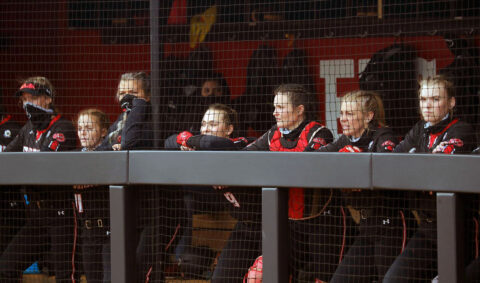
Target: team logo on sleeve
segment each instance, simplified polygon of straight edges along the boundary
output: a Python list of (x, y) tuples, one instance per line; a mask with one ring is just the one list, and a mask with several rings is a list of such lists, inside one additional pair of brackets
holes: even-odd
[(65, 141), (65, 137), (63, 133), (56, 133), (53, 135), (53, 139), (59, 142), (63, 142)]
[(345, 146), (337, 152), (341, 152), (348, 153), (348, 152), (355, 153), (362, 152), (362, 151), (359, 147), (350, 145), (347, 145)]
[(322, 138), (317, 137), (312, 140), (313, 144), (312, 143), (312, 148), (315, 150), (319, 149), (321, 146), (325, 146), (327, 144), (326, 140)]
[(5, 129), (3, 136), (6, 138), (10, 138), (11, 136), (11, 131), (7, 129), (6, 131)]
[(57, 140), (53, 140), (55, 141), (50, 142), (49, 147), (48, 145), (49, 149), (51, 149), (53, 151), (57, 151), (59, 147), (59, 142)]
[(451, 139), (447, 141), (440, 143), (439, 147), (441, 152), (447, 154), (452, 154), (455, 152), (455, 148), (458, 147), (463, 147), (464, 143), (462, 140), (458, 139)]
[(461, 139), (451, 139), (447, 141), (448, 144), (453, 145), (456, 147), (463, 147), (464, 143)]
[(388, 140), (383, 143), (382, 144), (382, 148), (383, 146), (385, 150), (389, 151), (393, 151), (395, 147), (395, 143), (391, 142), (393, 141)]

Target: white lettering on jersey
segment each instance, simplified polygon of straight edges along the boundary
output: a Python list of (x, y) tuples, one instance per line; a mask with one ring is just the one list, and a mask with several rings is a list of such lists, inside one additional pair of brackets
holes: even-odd
[(240, 206), (239, 202), (237, 200), (234, 195), (230, 192), (225, 192), (227, 193), (224, 193), (225, 198), (235, 207), (239, 208)]
[(40, 152), (40, 149), (32, 148), (25, 146), (23, 146), (23, 152)]

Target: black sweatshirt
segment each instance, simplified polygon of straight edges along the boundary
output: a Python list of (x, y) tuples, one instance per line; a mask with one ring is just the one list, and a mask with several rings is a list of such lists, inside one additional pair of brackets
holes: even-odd
[(151, 149), (153, 146), (153, 130), (151, 118), (151, 104), (143, 99), (134, 98), (131, 111), (121, 113), (113, 124), (109, 128), (107, 135), (101, 144), (94, 151), (108, 151), (113, 150), (112, 147), (115, 144), (121, 144), (121, 150), (128, 150)]

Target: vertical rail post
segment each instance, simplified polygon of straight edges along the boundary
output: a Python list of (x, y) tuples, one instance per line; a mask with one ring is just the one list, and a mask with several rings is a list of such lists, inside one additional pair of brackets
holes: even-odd
[(262, 188), (262, 242), (263, 264), (263, 283), (287, 283), (289, 280), (289, 240), (288, 217), (288, 190), (276, 188)]
[(110, 188), (110, 212), (111, 238), (111, 276), (112, 282), (121, 283), (125, 283), (136, 282), (136, 247), (137, 243), (136, 234), (136, 196), (134, 188), (125, 186), (112, 186)]
[(447, 282), (451, 283), (460, 282), (464, 282), (464, 275), (463, 232), (463, 212), (461, 208), (459, 196), (454, 193), (437, 193), (437, 240), (438, 260), (439, 282)]
[(151, 94), (153, 126), (154, 148), (159, 150), (160, 146), (160, 116), (161, 112), (160, 109), (161, 105), (160, 92), (160, 62), (159, 17), (159, 1), (151, 0), (150, 1), (149, 5), (150, 9), (150, 64), (151, 72), (150, 76), (151, 80)]

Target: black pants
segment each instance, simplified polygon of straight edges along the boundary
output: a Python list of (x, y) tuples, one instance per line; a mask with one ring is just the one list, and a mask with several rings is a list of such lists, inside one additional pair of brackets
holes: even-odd
[(0, 189), (0, 256), (6, 248), (10, 242), (24, 224), (25, 222), (25, 207), (24, 203), (23, 198), (20, 192), (20, 187), (8, 187), (2, 186)]
[(212, 283), (229, 282), (242, 282), (243, 278), (254, 261), (261, 253), (261, 222), (251, 223), (246, 223), (238, 221), (230, 236), (226, 245), (223, 249), (218, 259), (218, 261), (211, 280)]
[(27, 208), (27, 217), (25, 225), (20, 229), (3, 253), (0, 258), (0, 274), (1, 282), (10, 283), (15, 283), (20, 281), (23, 271), (27, 268), (34, 262), (41, 259), (47, 259), (52, 266), (57, 283), (78, 281), (80, 276), (76, 273), (75, 262), (75, 251), (76, 229), (73, 213), (73, 202), (65, 201), (58, 201), (54, 204), (48, 201), (43, 202), (31, 202)]
[(184, 212), (179, 242), (175, 249), (175, 256), (178, 261), (180, 257), (191, 244), (192, 235), (193, 215), (200, 213), (209, 213), (211, 214), (225, 209), (223, 196), (222, 196), (211, 187), (190, 187), (186, 188), (183, 188), (183, 204)]
[(88, 283), (104, 283), (111, 282), (111, 278), (110, 239), (109, 235), (107, 234), (108, 230), (100, 227), (92, 227), (92, 229), (82, 229), (82, 255), (83, 269)]
[(396, 259), (386, 274), (383, 282), (391, 283), (392, 282), (430, 282), (438, 274), (437, 269), (437, 239), (436, 224), (435, 220), (430, 222), (423, 222), (416, 232), (409, 241), (404, 251)]
[(477, 258), (468, 265), (466, 269), (466, 282), (469, 283), (476, 283), (480, 282), (480, 258)]
[(380, 210), (374, 209), (369, 210), (371, 215), (362, 215), (359, 227), (360, 232), (355, 238), (354, 242), (348, 250), (332, 278), (330, 283), (350, 282), (355, 283), (361, 283), (382, 282), (383, 277), (397, 256), (401, 253), (402, 245), (406, 240), (407, 232), (403, 225), (407, 226), (405, 218), (402, 218), (399, 210), (390, 210), (384, 209)]
[(138, 211), (138, 215), (140, 215), (140, 222), (138, 226), (139, 235), (139, 239), (136, 252), (137, 278), (137, 282), (164, 282), (164, 270), (168, 256), (172, 251), (178, 238), (179, 222), (179, 216), (183, 215), (183, 210), (179, 209), (181, 206), (181, 194), (178, 188), (167, 188), (159, 186), (152, 186), (150, 187), (140, 187), (140, 192), (138, 196), (138, 203), (140, 203)]
[(293, 282), (315, 282), (315, 278), (328, 282), (335, 270), (339, 262), (342, 251), (347, 249), (351, 241), (354, 231), (352, 228), (351, 219), (346, 216), (346, 213), (335, 199), (330, 206), (328, 206), (322, 214), (314, 218), (306, 220), (289, 220), (290, 234), (290, 265)]

